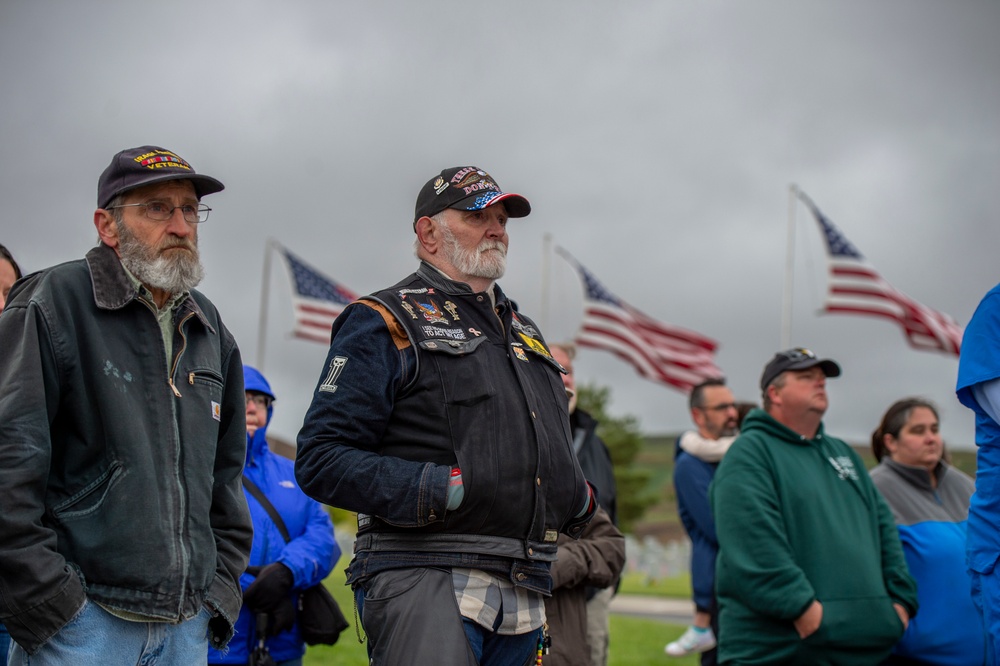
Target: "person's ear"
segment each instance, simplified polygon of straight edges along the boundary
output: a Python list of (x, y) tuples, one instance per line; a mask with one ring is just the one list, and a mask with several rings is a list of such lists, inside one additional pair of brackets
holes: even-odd
[(107, 210), (98, 208), (94, 214), (94, 223), (100, 238), (101, 242), (113, 248), (117, 248), (119, 242), (117, 225), (111, 212)]
[(440, 247), (441, 243), (442, 235), (438, 222), (427, 216), (423, 216), (416, 221), (415, 226), (415, 231), (417, 235), (420, 246), (427, 252), (432, 255), (436, 253)]

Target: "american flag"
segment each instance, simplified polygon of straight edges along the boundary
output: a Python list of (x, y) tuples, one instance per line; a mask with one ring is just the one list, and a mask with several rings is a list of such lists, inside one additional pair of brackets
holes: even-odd
[(579, 346), (609, 351), (631, 364), (642, 377), (662, 383), (686, 393), (694, 386), (707, 379), (723, 377), (723, 372), (714, 364), (714, 354), (718, 345), (716, 341), (695, 332), (659, 322), (630, 306), (607, 290), (594, 276), (577, 262), (564, 249), (556, 248), (557, 252), (575, 267), (584, 283), (584, 316), (576, 341)]
[(917, 349), (959, 354), (963, 330), (951, 317), (916, 302), (889, 284), (803, 192), (798, 195), (811, 211), (822, 230), (828, 254), (829, 271), (828, 290), (824, 311), (830, 313), (840, 313), (882, 317), (895, 321), (902, 327), (910, 345)]
[(333, 322), (346, 306), (357, 298), (356, 294), (322, 274), (282, 247), (279, 252), (284, 256), (292, 278), (294, 291), (292, 300), (295, 317), (295, 326), (293, 334), (298, 337), (326, 344), (330, 343), (330, 333)]

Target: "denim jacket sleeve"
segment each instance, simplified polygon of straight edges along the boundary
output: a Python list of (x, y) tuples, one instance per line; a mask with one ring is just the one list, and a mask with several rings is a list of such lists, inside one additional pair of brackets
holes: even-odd
[(297, 439), (296, 478), (306, 494), (325, 504), (377, 517), (393, 525), (404, 527), (424, 526), (445, 513), (450, 467), (381, 455), (380, 442), (391, 415), (396, 394), (415, 373), (416, 361), (412, 348), (398, 350), (381, 315), (364, 304), (351, 304), (335, 321), (327, 360)]

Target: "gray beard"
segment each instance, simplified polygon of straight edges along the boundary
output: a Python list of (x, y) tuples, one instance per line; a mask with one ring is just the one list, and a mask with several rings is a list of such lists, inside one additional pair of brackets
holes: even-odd
[(120, 221), (116, 221), (119, 241), (118, 250), (122, 264), (142, 283), (148, 288), (156, 288), (173, 295), (189, 291), (199, 284), (204, 276), (204, 269), (201, 263), (196, 240), (191, 243), (183, 243), (167, 244), (166, 247), (188, 247), (192, 252), (174, 252), (170, 257), (156, 251), (164, 248), (152, 248), (145, 245)]
[[(461, 247), (455, 237), (447, 226), (442, 226), (444, 233), (445, 246), (449, 262), (465, 275), (494, 280), (501, 278), (505, 274), (506, 260), (506, 249), (500, 241), (483, 241), (477, 248), (469, 250)], [(496, 248), (497, 252), (491, 251)]]

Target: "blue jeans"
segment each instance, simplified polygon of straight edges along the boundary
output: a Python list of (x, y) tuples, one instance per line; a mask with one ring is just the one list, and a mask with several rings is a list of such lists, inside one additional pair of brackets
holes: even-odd
[(187, 666), (207, 664), (209, 609), (203, 608), (195, 618), (177, 624), (127, 621), (110, 614), (94, 602), (87, 600), (76, 616), (40, 647), (36, 654), (30, 656), (15, 642), (8, 664), (12, 666), (78, 666), (82, 664), (106, 664), (110, 666), (141, 664), (145, 666)]
[(10, 636), (6, 628), (3, 624), (0, 624), (0, 664), (7, 664), (7, 656), (11, 642)]
[[(536, 653), (541, 630), (518, 635), (499, 635), (466, 618), (463, 618), (464, 629), (474, 653), (482, 666), (525, 666), (529, 663), (534, 663), (533, 657)], [(502, 619), (498, 614), (498, 622)], [(525, 659), (528, 654), (529, 660)]]

